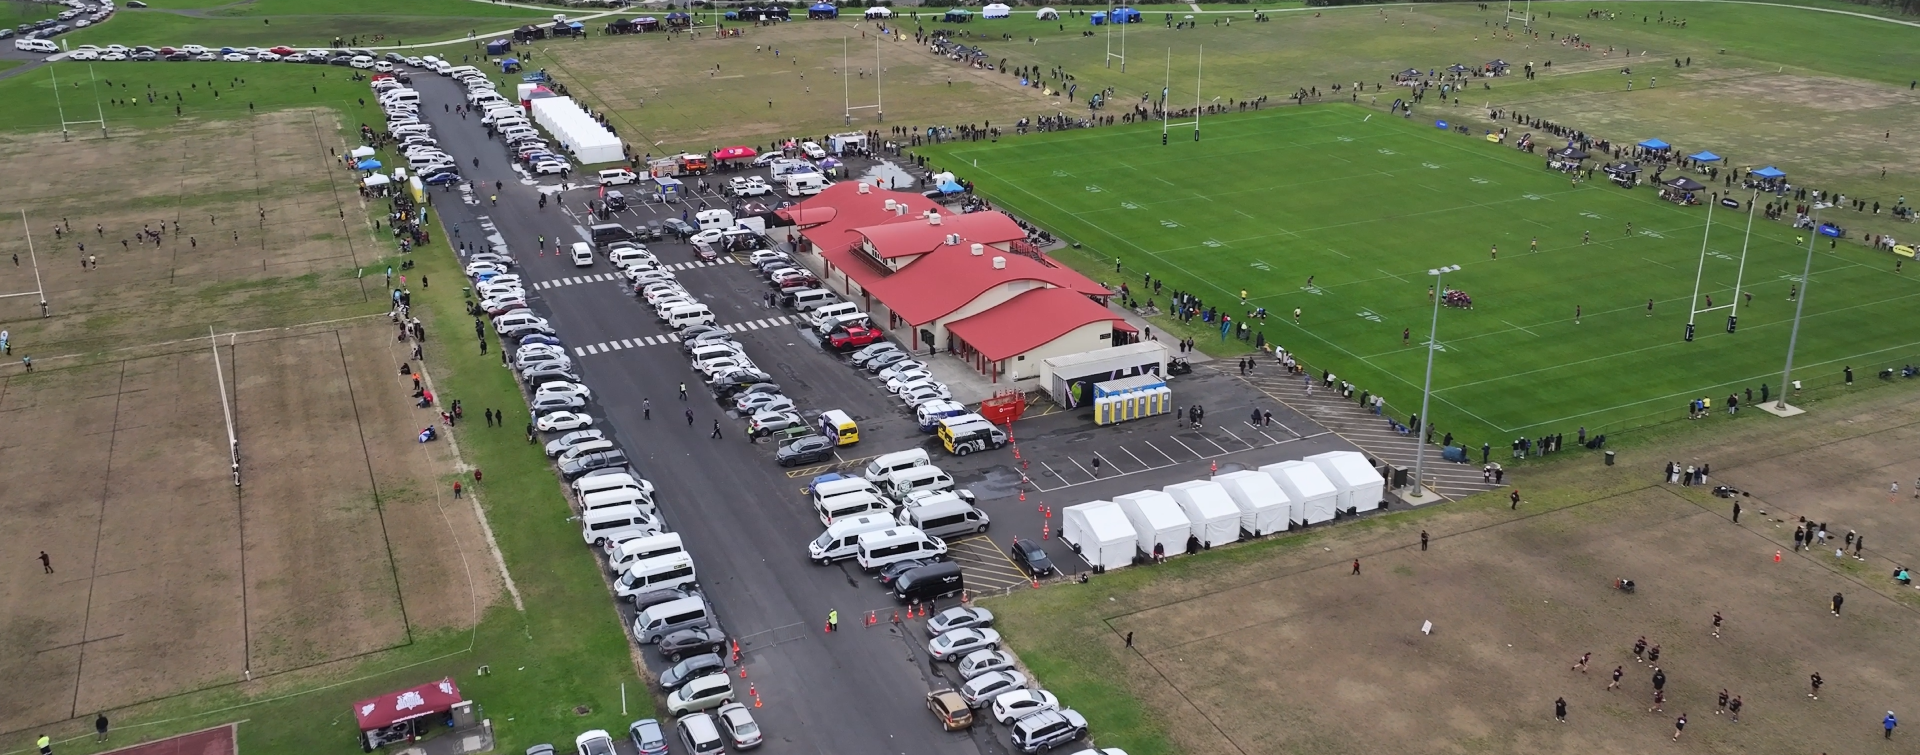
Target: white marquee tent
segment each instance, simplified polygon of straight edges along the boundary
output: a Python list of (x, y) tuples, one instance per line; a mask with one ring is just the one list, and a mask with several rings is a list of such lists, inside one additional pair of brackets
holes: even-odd
[(986, 19), (1006, 18), (1010, 17), (1011, 7), (1003, 3), (992, 3), (982, 7), (982, 17)]
[(1384, 479), (1363, 454), (1352, 451), (1337, 451), (1308, 456), (1304, 460), (1315, 464), (1339, 490), (1336, 496), (1336, 508), (1343, 511), (1350, 508), (1362, 511), (1370, 511), (1378, 508), (1384, 497)]
[(1222, 486), (1241, 512), (1240, 529), (1249, 537), (1260, 537), (1273, 532), (1282, 532), (1288, 530), (1291, 511), (1291, 501), (1270, 475), (1260, 471), (1244, 470), (1215, 476), (1213, 480)]
[(1332, 520), (1334, 516), (1338, 488), (1311, 462), (1295, 460), (1262, 466), (1259, 471), (1269, 474), (1286, 493), (1293, 503), (1293, 520), (1302, 524), (1312, 524)]
[(1187, 540), (1193, 528), (1189, 519), (1172, 497), (1161, 491), (1146, 490), (1115, 497), (1114, 501), (1120, 506), (1136, 531), (1139, 551), (1148, 555), (1154, 554), (1156, 545), (1162, 548), (1161, 555), (1174, 556), (1184, 552)]
[(1239, 539), (1241, 511), (1222, 486), (1212, 480), (1197, 480), (1170, 485), (1163, 489), (1185, 512), (1193, 528), (1193, 535), (1197, 537), (1205, 548), (1229, 544)]
[(877, 6), (868, 8), (864, 12), (865, 18), (869, 19), (884, 18), (890, 18), (893, 14), (890, 8)]
[(1062, 509), (1063, 524), (1060, 536), (1086, 561), (1098, 571), (1122, 567), (1129, 565), (1137, 547), (1136, 533), (1119, 505), (1110, 501), (1093, 501)]
[(531, 108), (535, 122), (554, 135), (562, 147), (570, 151), (578, 162), (583, 165), (614, 162), (624, 159), (622, 144), (619, 139), (582, 109), (569, 97), (552, 97), (532, 100)]
[(1035, 12), (1037, 20), (1059, 20), (1059, 15), (1056, 9), (1049, 7), (1044, 7)]

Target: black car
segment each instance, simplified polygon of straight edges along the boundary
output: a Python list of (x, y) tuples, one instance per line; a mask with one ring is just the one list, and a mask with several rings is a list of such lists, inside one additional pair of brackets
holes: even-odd
[(832, 457), (835, 444), (832, 440), (820, 435), (811, 435), (803, 437), (781, 446), (776, 455), (776, 462), (783, 467), (790, 467), (824, 460)]
[(154, 61), (159, 59), (159, 55), (154, 52), (148, 51), (146, 52), (136, 52), (131, 56), (131, 60), (147, 62)]
[(890, 585), (900, 576), (913, 569), (937, 563), (930, 559), (909, 559), (904, 561), (896, 562), (883, 568), (878, 575), (881, 584)]
[(1052, 563), (1050, 557), (1037, 541), (1029, 540), (1016, 540), (1009, 550), (1010, 558), (1034, 579), (1058, 573), (1057, 569)]
[(659, 639), (655, 646), (666, 660), (677, 663), (687, 656), (704, 653), (722, 654), (726, 651), (727, 642), (724, 633), (716, 629), (704, 628), (696, 628), (673, 632)]
[(725, 668), (725, 662), (722, 656), (717, 654), (702, 654), (687, 658), (661, 673), (659, 681), (664, 691), (671, 692), (692, 679)]
[(341, 55), (332, 58), (327, 61), (330, 65), (343, 66), (350, 66), (353, 56), (347, 55)]
[(623, 451), (616, 449), (608, 450), (584, 454), (560, 466), (560, 472), (565, 479), (571, 481), (597, 469), (608, 467), (626, 465), (627, 459)]
[(630, 598), (636, 612), (642, 612), (653, 606), (700, 594), (696, 591), (679, 587), (667, 589), (655, 590), (636, 594)]
[(191, 60), (192, 56), (184, 52), (176, 52), (165, 56), (165, 60), (172, 62), (181, 62)]
[(523, 379), (528, 386), (536, 388), (541, 385), (552, 382), (580, 382), (579, 377), (567, 368), (559, 366), (542, 366), (529, 369), (522, 374)]
[(727, 399), (733, 397), (747, 388), (760, 383), (771, 382), (771, 376), (757, 370), (738, 370), (715, 378), (708, 385), (720, 399)]

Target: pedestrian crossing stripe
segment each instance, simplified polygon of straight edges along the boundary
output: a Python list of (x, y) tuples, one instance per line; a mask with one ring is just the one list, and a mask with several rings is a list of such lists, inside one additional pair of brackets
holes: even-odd
[[(583, 356), (635, 348), (640, 348), (673, 342), (677, 343), (681, 339), (675, 334), (666, 334), (613, 340), (574, 348), (576, 356)], [(792, 324), (799, 321), (795, 316), (777, 316), (746, 322), (723, 326), (727, 332), (738, 333)]]
[[(588, 275), (565, 277), (534, 283), (535, 290), (545, 290), (560, 287), (588, 283), (624, 280), (620, 273), (601, 273)], [(730, 263), (719, 261), (692, 261), (663, 265), (661, 269), (670, 272), (714, 266)]]

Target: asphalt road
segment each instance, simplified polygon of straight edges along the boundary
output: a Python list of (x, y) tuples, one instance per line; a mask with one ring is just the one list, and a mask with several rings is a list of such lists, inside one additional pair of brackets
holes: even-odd
[[(580, 269), (554, 251), (555, 243), (585, 240), (585, 202), (598, 194), (585, 179), (540, 209), (537, 196), (565, 183), (555, 176), (538, 180), (515, 169), (502, 144), (488, 137), (477, 118), (429, 110), (433, 104), (465, 102), (461, 89), (446, 79), (422, 73), (413, 80), (442, 148), (457, 157), (473, 186), (433, 192), (443, 228), (456, 230), (455, 245), (504, 248), (516, 258), (533, 306), (553, 322), (594, 395), (592, 412), (627, 451), (640, 473), (656, 484), (663, 517), (682, 536), (723, 629), (742, 646), (746, 679), (731, 669), (741, 699), (752, 683), (765, 706), (754, 711), (767, 733), (769, 751), (843, 754), (1008, 752), (1004, 727), (981, 724), (962, 734), (941, 732), (921, 703), (926, 692), (961, 682), (949, 665), (929, 663), (923, 622), (891, 623), (895, 602), (851, 561), (822, 568), (808, 563), (803, 548), (822, 529), (802, 492), (812, 475), (835, 468), (850, 469), (873, 455), (922, 445), (976, 495), (995, 522), (989, 537), (953, 538), (949, 546), (976, 589), (1034, 589), (1004, 554), (1012, 537), (1045, 538), (1054, 560), (1070, 573), (1086, 568), (1056, 537), (1059, 521), (1048, 509), (1206, 476), (1217, 464), (1223, 471), (1350, 446), (1298, 415), (1265, 401), (1280, 427), (1245, 427), (1245, 408), (1265, 400), (1238, 379), (1203, 369), (1176, 382), (1179, 399), (1210, 407), (1207, 428), (1178, 427), (1171, 418), (1096, 430), (1083, 413), (1059, 412), (1017, 423), (1017, 447), (960, 459), (945, 455), (876, 380), (821, 349), (816, 338), (761, 303), (768, 286), (754, 270), (723, 256), (720, 263), (701, 265), (690, 246), (673, 241), (648, 245), (725, 325), (735, 325), (748, 353), (808, 415), (837, 407), (855, 416), (863, 437), (834, 463), (803, 470), (783, 470), (772, 463), (773, 445), (748, 443), (743, 421), (718, 404), (649, 310), (612, 277), (605, 261)], [(682, 207), (640, 204), (614, 219), (631, 227), (656, 217), (679, 216)], [(838, 609), (841, 632), (825, 633), (827, 612)], [(1096, 455), (1104, 460), (1098, 476), (1086, 467)], [(645, 655), (656, 675), (663, 665), (651, 651)], [(863, 625), (870, 611), (880, 619), (877, 627)], [(710, 438), (716, 419), (724, 437)]]

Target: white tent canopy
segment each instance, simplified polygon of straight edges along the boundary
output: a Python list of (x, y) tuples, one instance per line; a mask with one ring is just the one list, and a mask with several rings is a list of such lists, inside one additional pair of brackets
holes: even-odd
[(1222, 486), (1212, 480), (1196, 480), (1168, 486), (1162, 490), (1173, 498), (1187, 516), (1193, 528), (1193, 534), (1207, 548), (1236, 542), (1239, 538), (1241, 511)]
[(625, 158), (620, 140), (590, 116), (569, 97), (533, 99), (531, 108), (535, 121), (556, 137), (563, 147), (571, 152), (581, 165), (615, 162)]
[(1252, 537), (1260, 537), (1273, 532), (1282, 532), (1288, 530), (1291, 511), (1291, 501), (1270, 475), (1260, 471), (1244, 470), (1216, 476), (1212, 479), (1222, 486), (1241, 512), (1240, 527), (1243, 533)]
[(350, 156), (354, 158), (365, 158), (375, 156), (376, 150), (369, 146), (361, 146), (354, 149), (350, 152)]
[(1004, 18), (1009, 18), (1011, 11), (1011, 7), (1003, 3), (993, 3), (987, 5), (982, 8), (982, 16), (987, 19)]
[(1110, 501), (1093, 501), (1062, 509), (1063, 523), (1061, 538), (1074, 548), (1077, 553), (1097, 571), (1123, 567), (1130, 564), (1137, 546), (1137, 537), (1125, 514), (1118, 505)]
[(378, 173), (373, 173), (366, 177), (363, 182), (365, 186), (370, 187), (382, 186), (391, 183), (390, 179), (385, 175)]
[(866, 18), (886, 18), (890, 17), (894, 14), (889, 8), (877, 6), (866, 9), (864, 14)]
[(1311, 462), (1295, 460), (1262, 466), (1260, 471), (1269, 474), (1287, 494), (1293, 503), (1293, 520), (1302, 524), (1311, 524), (1333, 520), (1338, 490), (1332, 482)]
[(1059, 15), (1056, 9), (1049, 7), (1045, 7), (1036, 11), (1036, 18), (1040, 20), (1059, 20)]
[(1368, 511), (1376, 509), (1383, 499), (1384, 479), (1363, 454), (1352, 451), (1337, 451), (1308, 456), (1304, 460), (1315, 464), (1339, 490), (1336, 496), (1336, 507), (1340, 510), (1354, 509)]
[(1171, 556), (1183, 553), (1192, 528), (1191, 522), (1172, 497), (1161, 491), (1146, 490), (1115, 497), (1115, 501), (1124, 512), (1136, 531), (1139, 551), (1151, 557), (1158, 545), (1162, 556)]

